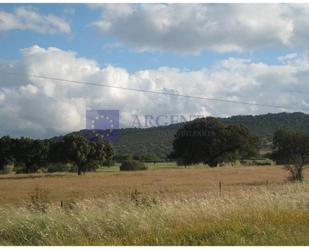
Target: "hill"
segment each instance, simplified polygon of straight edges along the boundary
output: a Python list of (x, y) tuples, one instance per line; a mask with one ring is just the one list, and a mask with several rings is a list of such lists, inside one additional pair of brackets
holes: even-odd
[[(147, 160), (162, 159), (166, 158), (172, 149), (172, 144), (174, 136), (177, 130), (182, 124), (182, 123), (158, 127), (141, 129), (139, 128), (128, 128), (119, 130), (119, 137), (116, 141), (112, 142), (118, 156), (123, 156), (129, 154), (137, 155)], [(278, 113), (276, 114), (234, 116), (227, 118), (219, 118), (224, 124), (244, 124), (251, 132), (262, 140), (264, 145), (270, 144), (274, 132), (280, 128), (289, 128), (299, 130), (309, 131), (309, 115), (302, 113)], [(90, 130), (81, 130), (79, 133), (88, 137), (92, 136)], [(103, 135), (106, 131), (98, 131)]]

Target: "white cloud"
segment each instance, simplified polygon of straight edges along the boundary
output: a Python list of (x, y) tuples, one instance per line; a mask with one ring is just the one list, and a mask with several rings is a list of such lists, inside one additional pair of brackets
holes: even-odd
[[(222, 98), (230, 100), (245, 101), (275, 105), (281, 105), (301, 110), (309, 107), (309, 84), (309, 57), (306, 53), (302, 55), (288, 56), (284, 63), (277, 65), (271, 65), (263, 63), (255, 63), (249, 60), (230, 58), (219, 62), (211, 68), (192, 71), (185, 71), (175, 68), (160, 68), (129, 73), (126, 69), (112, 66), (102, 68), (95, 61), (80, 57), (74, 52), (51, 47), (47, 49), (35, 46), (21, 50), (22, 58), (14, 64), (3, 61), (0, 64), (0, 68), (4, 68), (11, 73), (40, 75), (73, 80), (102, 83), (125, 87), (136, 88), (154, 91), (174, 92), (187, 95), (204, 96), (211, 98)], [(127, 91), (116, 89), (74, 84), (26, 76), (12, 76), (6, 75), (0, 86), (0, 109), (1, 131), (8, 130), (10, 135), (29, 135), (37, 137), (46, 137), (69, 132), (85, 128), (85, 109), (119, 109), (121, 113), (121, 126), (132, 126), (133, 119), (132, 114), (144, 115), (175, 114), (193, 115), (198, 114), (221, 116), (241, 114), (253, 114), (282, 111), (277, 109), (185, 98)]]
[(45, 15), (39, 13), (35, 8), (31, 7), (26, 7), (22, 6), (17, 8), (12, 12), (8, 12), (0, 10), (0, 32), (3, 32), (13, 30), (29, 30), (35, 32), (47, 34), (66, 33), (71, 33), (71, 28), (68, 22), (61, 18), (57, 16), (51, 14)]
[(121, 42), (128, 43), (141, 51), (163, 51), (185, 53), (198, 53), (206, 49), (222, 52), (251, 50), (259, 48), (298, 47), (308, 48), (309, 36), (309, 5), (305, 4), (211, 4), (130, 4), (103, 4), (91, 6), (94, 8), (99, 8), (102, 12), (101, 18), (93, 23), (101, 32), (113, 36)]

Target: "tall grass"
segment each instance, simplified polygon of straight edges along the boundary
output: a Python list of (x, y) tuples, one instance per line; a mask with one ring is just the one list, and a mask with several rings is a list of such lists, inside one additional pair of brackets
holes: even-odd
[(0, 207), (0, 245), (7, 245), (309, 245), (309, 183), (302, 184), (283, 184), (277, 192), (273, 192), (266, 187), (260, 186), (248, 190), (244, 189), (236, 193), (225, 193), (220, 197), (215, 194), (208, 194), (196, 196), (185, 196), (167, 200), (158, 200), (153, 196), (135, 192), (126, 198), (117, 196), (110, 196), (103, 199), (83, 200), (66, 204), (52, 203), (43, 212), (39, 209), (33, 209), (26, 205), (22, 207)]

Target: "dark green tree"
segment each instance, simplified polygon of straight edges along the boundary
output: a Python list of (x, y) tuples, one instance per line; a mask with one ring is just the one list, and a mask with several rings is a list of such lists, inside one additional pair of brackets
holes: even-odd
[(233, 161), (239, 158), (252, 156), (257, 153), (258, 145), (258, 139), (250, 134), (247, 128), (241, 125), (225, 125), (215, 118), (209, 117), (207, 118), (197, 119), (185, 125), (177, 131), (173, 144), (174, 151), (171, 155), (172, 158), (177, 159), (177, 161), (184, 165), (189, 165), (199, 163), (207, 164), (212, 167), (216, 166), (220, 163), (227, 161)]
[(88, 155), (87, 166), (87, 170), (90, 171), (95, 171), (99, 166), (103, 166), (103, 165), (105, 161), (105, 156), (104, 143), (100, 142), (91, 142), (90, 144), (89, 142), (90, 150), (90, 151)]
[(49, 146), (48, 161), (52, 163), (59, 163), (66, 162), (67, 160), (66, 158), (64, 140), (62, 139), (50, 139), (49, 142)]
[(115, 157), (115, 152), (110, 142), (105, 141), (104, 144), (104, 148), (105, 160), (104, 165), (108, 166), (112, 166), (113, 165), (114, 155)]
[(62, 143), (64, 156), (66, 161), (73, 163), (77, 166), (78, 171), (78, 175), (81, 175), (82, 173), (86, 174), (86, 166), (87, 162), (89, 159), (90, 148), (88, 140), (84, 137), (79, 135), (68, 135), (63, 138), (63, 145)]
[(302, 181), (304, 177), (303, 175), (303, 171), (305, 167), (309, 162), (309, 133), (305, 132), (295, 131), (287, 129), (281, 129), (274, 133), (273, 140), (273, 148), (272, 159), (276, 161), (279, 164), (284, 164), (291, 174), (291, 179), (293, 180)]
[(49, 146), (48, 141), (44, 140), (35, 140), (28, 138), (21, 137), (20, 139), (16, 139), (15, 138), (12, 152), (13, 151), (14, 156), (16, 160), (15, 160), (18, 165), (24, 165), (24, 169), (25, 173), (33, 173), (37, 171), (40, 167), (44, 167), (47, 164)]
[(130, 153), (126, 158), (127, 159), (122, 162), (120, 167), (120, 171), (132, 171), (143, 170), (147, 170), (147, 166), (144, 163), (133, 159), (133, 157)]
[(4, 166), (5, 166), (8, 164), (13, 162), (14, 161), (14, 157), (12, 149), (13, 141), (9, 136), (5, 136), (0, 138), (0, 170), (3, 170)]

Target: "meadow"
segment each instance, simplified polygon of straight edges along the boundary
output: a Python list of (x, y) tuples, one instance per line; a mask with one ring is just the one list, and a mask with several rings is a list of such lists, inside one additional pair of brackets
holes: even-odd
[[(288, 172), (280, 166), (246, 166), (211, 168), (196, 166), (189, 168), (180, 168), (171, 163), (163, 164), (149, 165), (150, 170), (134, 172), (118, 172), (117, 166), (94, 173), (89, 173), (83, 176), (68, 173), (58, 174), (8, 175), (0, 176), (0, 245), (7, 245), (309, 245), (309, 182), (293, 183), (287, 181)], [(308, 171), (304, 175), (308, 180)]]

